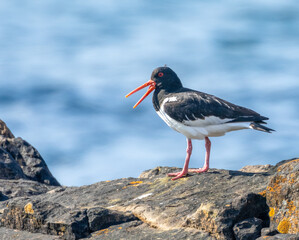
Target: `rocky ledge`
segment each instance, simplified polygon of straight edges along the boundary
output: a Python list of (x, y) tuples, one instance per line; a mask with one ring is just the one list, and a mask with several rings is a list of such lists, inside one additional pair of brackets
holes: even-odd
[(299, 239), (298, 231), (299, 207), (299, 159), (293, 159), (281, 162), (274, 166), (269, 165), (247, 166), (238, 171), (218, 169), (211, 169), (206, 173), (190, 175), (184, 178), (173, 181), (165, 174), (178, 169), (166, 167), (159, 167), (143, 172), (139, 178), (126, 178), (109, 181), (99, 182), (91, 185), (78, 187), (62, 187), (50, 172), (46, 164), (36, 149), (21, 138), (15, 138), (4, 122), (0, 121), (0, 239), (87, 239), (91, 240), (102, 239), (257, 239)]

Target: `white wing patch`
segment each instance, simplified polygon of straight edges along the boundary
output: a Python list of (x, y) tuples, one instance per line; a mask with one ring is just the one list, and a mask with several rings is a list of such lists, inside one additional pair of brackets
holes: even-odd
[[(226, 123), (234, 119), (232, 119), (227, 118), (223, 119), (222, 119), (218, 117), (214, 116), (210, 116), (208, 117), (203, 118), (205, 119), (188, 120), (186, 121), (185, 119), (183, 122), (185, 125), (198, 127), (202, 127), (212, 125), (214, 125)], [(193, 116), (195, 119), (194, 113)]]
[[(206, 137), (224, 136), (226, 132), (250, 128), (250, 122), (243, 122), (227, 123), (234, 119), (222, 119), (215, 116), (210, 116), (203, 119), (190, 120), (184, 121), (182, 123), (175, 120), (167, 115), (164, 110), (164, 104), (169, 101), (170, 98), (166, 98), (161, 105), (160, 109), (157, 113), (165, 122), (168, 126), (177, 131), (181, 133), (190, 139), (203, 139)], [(171, 97), (171, 101), (175, 101), (178, 100), (174, 97)]]
[(167, 102), (173, 102), (177, 101), (177, 97), (174, 96), (172, 97), (165, 98), (162, 104), (163, 105)]

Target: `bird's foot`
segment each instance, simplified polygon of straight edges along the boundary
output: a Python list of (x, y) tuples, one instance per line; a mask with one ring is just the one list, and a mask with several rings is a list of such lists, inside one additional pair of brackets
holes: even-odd
[(195, 169), (188, 169), (188, 171), (184, 171), (173, 173), (168, 173), (168, 176), (173, 177), (175, 177), (170, 180), (175, 180), (181, 178), (185, 176), (189, 173), (200, 173), (207, 172), (209, 168), (210, 167), (204, 166), (203, 168)]
[(168, 176), (175, 177), (170, 180), (174, 180), (184, 177), (186, 175), (187, 175), (188, 172), (182, 171), (181, 172), (171, 173), (168, 174)]
[(189, 169), (188, 172), (193, 173), (200, 173), (207, 172), (209, 168), (210, 167), (204, 166), (203, 168), (195, 169)]

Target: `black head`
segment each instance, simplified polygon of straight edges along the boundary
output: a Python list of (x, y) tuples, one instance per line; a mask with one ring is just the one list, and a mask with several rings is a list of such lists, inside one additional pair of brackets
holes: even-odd
[(165, 66), (166, 67), (159, 67), (157, 68), (152, 72), (151, 79), (152, 80), (156, 83), (156, 89), (159, 90), (164, 90), (168, 92), (171, 92), (176, 90), (182, 87), (182, 84), (180, 80), (174, 71), (170, 68)]
[(133, 108), (136, 108), (151, 92), (155, 90), (154, 94), (155, 96), (160, 93), (164, 91), (169, 93), (174, 92), (182, 88), (182, 85), (180, 80), (174, 71), (170, 69), (171, 68), (164, 66), (166, 67), (161, 67), (157, 68), (153, 71), (151, 76), (151, 80), (150, 80), (137, 88), (125, 96), (128, 97), (134, 93), (146, 87), (149, 87), (147, 91), (141, 98), (134, 106)]

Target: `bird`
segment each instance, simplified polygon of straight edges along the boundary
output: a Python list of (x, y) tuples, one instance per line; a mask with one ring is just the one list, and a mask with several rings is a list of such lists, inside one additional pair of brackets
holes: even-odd
[[(167, 66), (163, 66), (153, 70), (149, 81), (127, 94), (126, 98), (144, 88), (149, 87), (147, 91), (133, 107), (135, 108), (153, 91), (152, 101), (154, 108), (157, 113), (169, 127), (182, 134), (186, 137), (187, 143), (186, 156), (184, 165), (181, 171), (167, 174), (174, 180), (184, 177), (189, 173), (200, 173), (207, 172), (209, 168), (211, 142), (209, 138), (222, 136), (229, 132), (244, 129), (252, 129), (264, 132), (270, 133), (274, 130), (263, 125), (268, 118), (261, 115), (251, 109), (236, 105), (213, 95), (183, 87), (181, 81), (175, 72)], [(189, 163), (192, 150), (192, 139), (205, 140), (205, 147), (206, 149), (204, 167), (197, 169), (189, 169)]]

